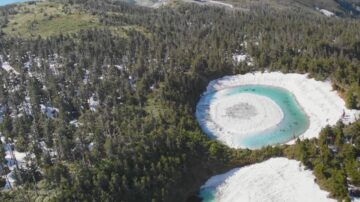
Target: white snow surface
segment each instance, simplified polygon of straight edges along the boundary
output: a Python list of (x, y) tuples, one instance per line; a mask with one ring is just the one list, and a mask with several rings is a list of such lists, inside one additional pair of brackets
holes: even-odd
[(73, 127), (78, 127), (83, 125), (84, 124), (80, 122), (76, 119), (72, 120), (69, 122), (69, 124), (75, 126)]
[(25, 157), (30, 154), (29, 153), (23, 152), (19, 152), (15, 150), (12, 150), (12, 147), (14, 147), (14, 145), (6, 142), (4, 136), (2, 136), (0, 137), (4, 147), (5, 153), (5, 158), (7, 161), (7, 165), (12, 171), (16, 166), (16, 162), (20, 167), (25, 165)]
[(46, 114), (48, 118), (54, 118), (55, 113), (59, 111), (58, 109), (53, 107), (44, 105), (45, 104), (40, 104), (41, 110), (42, 112)]
[(17, 166), (25, 168), (24, 167), (26, 166), (26, 162), (25, 158), (28, 156), (31, 156), (32, 154), (24, 152), (19, 152), (15, 150), (13, 150), (14, 146), (13, 144), (7, 143), (4, 136), (0, 136), (0, 140), (2, 141), (5, 152), (5, 158), (7, 161), (7, 165), (10, 171), (6, 176), (7, 177), (6, 184), (4, 188), (7, 189), (9, 189), (13, 187), (16, 180), (14, 173), (14, 170)]
[(207, 2), (212, 4), (219, 5), (231, 8), (233, 8), (233, 5), (226, 3), (223, 2), (210, 0), (211, 1), (207, 1)]
[(242, 62), (246, 60), (248, 56), (245, 54), (234, 54), (233, 56), (233, 60), (237, 62)]
[(165, 5), (169, 3), (169, 0), (160, 0), (158, 1), (150, 7), (154, 8), (158, 8)]
[(264, 162), (240, 168), (234, 169), (224, 174), (211, 177), (201, 188), (216, 187), (216, 194), (215, 201), (220, 202), (236, 202), (240, 201), (253, 202), (285, 202), (289, 201), (294, 202), (331, 202), (336, 200), (328, 198), (328, 193), (320, 189), (318, 185), (314, 181), (315, 177), (310, 170), (305, 170), (299, 161), (286, 159), (287, 158), (272, 158)]
[[(335, 125), (340, 119), (346, 124), (353, 122), (359, 118), (360, 114), (360, 110), (350, 110), (345, 107), (345, 103), (339, 96), (336, 91), (332, 90), (331, 82), (329, 81), (324, 82), (313, 79), (309, 79), (306, 74), (286, 74), (278, 72), (266, 72), (264, 73), (258, 72), (243, 75), (227, 76), (210, 82), (205, 93), (208, 93), (238, 86), (245, 85), (267, 85), (282, 88), (292, 93), (309, 118), (309, 128), (299, 137), (304, 138), (310, 138), (317, 137), (322, 128), (328, 125)], [(237, 147), (228, 135), (223, 127), (217, 134), (213, 134), (221, 141), (222, 141), (231, 147)], [(205, 120), (203, 124), (213, 124), (211, 119)], [(271, 118), (275, 119), (279, 115), (274, 114)], [(296, 141), (292, 140), (287, 144), (292, 144)], [(250, 104), (254, 104), (253, 100), (249, 103)], [(252, 125), (252, 127), (257, 127), (257, 125)], [(216, 118), (220, 119), (223, 117), (218, 117)]]
[(351, 201), (354, 202), (360, 202), (360, 198), (358, 197), (354, 197), (356, 198), (352, 198)]
[(114, 65), (114, 67), (121, 71), (125, 69), (124, 65)]
[(233, 54), (233, 60), (237, 63), (246, 62), (248, 66), (252, 66), (254, 65), (253, 58), (250, 56), (246, 54)]
[(47, 152), (51, 157), (55, 157), (57, 156), (57, 152), (52, 148), (47, 147), (46, 143), (43, 141), (41, 141), (40, 143), (41, 149), (42, 147), (43, 152)]
[(326, 16), (329, 17), (335, 16), (336, 15), (332, 12), (325, 9), (320, 9), (319, 11)]
[(12, 68), (8, 62), (4, 62), (2, 65), (2, 67), (5, 71), (10, 72), (12, 72), (17, 75), (19, 74), (13, 67)]
[(88, 105), (89, 103), (90, 110), (95, 112), (97, 107), (99, 103), (100, 102), (95, 99), (95, 95), (93, 94), (88, 100)]
[(232, 142), (234, 138), (238, 138), (240, 136), (245, 136), (248, 134), (252, 134), (264, 131), (275, 126), (283, 119), (284, 115), (281, 109), (274, 101), (267, 97), (248, 93), (243, 93), (231, 96), (225, 96), (228, 92), (225, 90), (218, 93), (214, 98), (209, 107), (209, 114), (214, 124), (208, 123), (208, 128), (211, 128), (212, 131), (216, 131), (215, 134), (226, 133), (226, 139), (222, 138), (225, 136), (220, 136), (219, 140), (226, 142)]
[(19, 72), (16, 71), (9, 63), (10, 62), (4, 61), (2, 56), (0, 56), (0, 60), (2, 63), (2, 64), (1, 68), (8, 72), (8, 73), (12, 72), (17, 75), (19, 75)]

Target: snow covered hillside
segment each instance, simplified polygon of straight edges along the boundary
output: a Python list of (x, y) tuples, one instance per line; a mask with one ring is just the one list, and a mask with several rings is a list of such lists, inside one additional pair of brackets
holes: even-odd
[(236, 202), (240, 201), (255, 202), (266, 202), (270, 201), (279, 202), (315, 202), (336, 201), (327, 197), (328, 193), (320, 189), (318, 185), (316, 184), (314, 176), (310, 170), (305, 170), (298, 160), (290, 160), (286, 158), (273, 158), (263, 162), (241, 168), (234, 169), (224, 174), (211, 177), (202, 187), (202, 190), (207, 189), (215, 189), (215, 201), (220, 202)]

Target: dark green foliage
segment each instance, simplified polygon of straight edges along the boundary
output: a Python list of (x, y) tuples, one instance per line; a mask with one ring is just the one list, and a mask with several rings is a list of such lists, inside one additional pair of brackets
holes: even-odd
[[(0, 52), (20, 74), (16, 75), (0, 70), (0, 104), (4, 109), (1, 133), (20, 151), (29, 151), (33, 153), (31, 169), (19, 173), (21, 187), (11, 192), (0, 193), (1, 201), (49, 200), (54, 201), (183, 201), (197, 192), (200, 185), (210, 176), (236, 166), (243, 166), (275, 156), (282, 156), (285, 149), (289, 156), (300, 160), (307, 166), (313, 169), (321, 184), (337, 198), (347, 199), (346, 180), (349, 175), (352, 184), (359, 185), (360, 181), (356, 159), (360, 143), (359, 124), (324, 129), (319, 140), (298, 141), (294, 147), (268, 147), (255, 151), (230, 149), (216, 141), (210, 140), (202, 133), (194, 117), (196, 103), (210, 80), (227, 75), (267, 69), (276, 71), (308, 73), (318, 79), (332, 78), (336, 89), (344, 95), (349, 107), (359, 107), (359, 61), (358, 50), (360, 23), (354, 20), (330, 19), (306, 15), (300, 10), (278, 12), (267, 8), (256, 7), (249, 12), (229, 11), (221, 8), (182, 4), (172, 8), (151, 9), (132, 6), (118, 2), (74, 0), (66, 2), (76, 5), (94, 15), (98, 15), (106, 28), (101, 29), (83, 30), (74, 34), (61, 34), (47, 38), (20, 39), (15, 36), (0, 36)], [(250, 54), (254, 59), (255, 67), (243, 63), (235, 64), (231, 54), (243, 52)], [(57, 108), (49, 118), (41, 109), (40, 104)], [(4, 19), (0, 21), (6, 26), (6, 16), (11, 15), (10, 11), (0, 11)], [(90, 97), (99, 103), (95, 111), (89, 102)], [(339, 149), (335, 154), (328, 147), (329, 143)], [(126, 37), (119, 34), (117, 28), (126, 33)], [(245, 40), (248, 46), (241, 45)]]
[(353, 144), (353, 140), (358, 138), (359, 134), (354, 128), (359, 127), (360, 121), (358, 121), (353, 124), (345, 127), (344, 125), (340, 123), (334, 127), (328, 127), (322, 130), (320, 134), (319, 140), (315, 139), (303, 141), (297, 141), (296, 145), (288, 148), (286, 152), (289, 157), (302, 161), (307, 167), (313, 169), (315, 175), (320, 186), (330, 192), (332, 197), (344, 200), (348, 200), (352, 194), (348, 192), (349, 185), (356, 186), (360, 186), (359, 181), (360, 173), (359, 168), (360, 164), (358, 157), (360, 149), (357, 145)]

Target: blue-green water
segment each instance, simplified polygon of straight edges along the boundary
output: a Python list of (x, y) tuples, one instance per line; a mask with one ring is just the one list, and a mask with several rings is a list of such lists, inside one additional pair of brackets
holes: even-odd
[(0, 6), (2, 6), (10, 4), (24, 2), (29, 1), (31, 0), (0, 0)]
[(202, 200), (204, 202), (216, 202), (215, 198), (216, 192), (216, 187), (206, 187), (208, 188), (204, 188), (200, 190), (199, 196)]
[[(309, 125), (308, 117), (296, 100), (293, 94), (284, 89), (262, 85), (248, 85), (246, 86), (240, 86), (229, 89), (227, 89), (228, 93), (224, 96), (232, 96), (244, 93), (250, 93), (262, 96), (265, 96), (271, 99), (280, 107), (283, 112), (284, 116), (283, 120), (276, 126), (267, 130), (235, 139), (236, 144), (246, 148), (255, 149), (265, 146), (278, 144), (287, 142), (299, 136), (306, 131)], [(209, 129), (199, 120), (204, 120), (205, 116), (208, 116), (206, 112), (206, 108), (200, 106), (210, 104), (217, 92), (204, 94), (200, 100), (197, 107), (196, 116), (204, 132), (210, 137), (214, 137), (210, 129)]]
[[(254, 149), (269, 145), (284, 143), (300, 135), (305, 132), (309, 125), (308, 117), (296, 100), (293, 94), (284, 89), (269, 86), (259, 85), (250, 85), (246, 86), (240, 86), (225, 90), (229, 91), (223, 96), (231, 96), (238, 95), (242, 93), (250, 93), (262, 96), (265, 96), (273, 100), (281, 109), (284, 115), (283, 119), (277, 126), (262, 132), (250, 135), (244, 138), (240, 138), (236, 141), (243, 147)], [(196, 116), (204, 132), (210, 137), (214, 137), (210, 130), (203, 124), (201, 124), (200, 120), (204, 120), (204, 116), (207, 116), (206, 110), (207, 109), (201, 106), (208, 105), (212, 101), (217, 92), (209, 93), (202, 96), (197, 106)], [(217, 186), (212, 187), (207, 187), (200, 190), (199, 196), (203, 202), (215, 202), (216, 190)]]

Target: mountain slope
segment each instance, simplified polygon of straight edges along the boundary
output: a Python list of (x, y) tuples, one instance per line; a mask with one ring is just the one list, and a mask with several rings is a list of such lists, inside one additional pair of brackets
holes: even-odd
[[(208, 5), (223, 6), (227, 6), (227, 4), (233, 5), (233, 8), (237, 8), (248, 9), (255, 7), (271, 7), (277, 9), (301, 9), (313, 12), (320, 14), (319, 10), (323, 9), (339, 16), (360, 16), (360, 0), (221, 0), (217, 1), (205, 0), (179, 0), (181, 1), (199, 3), (212, 3)], [(175, 0), (117, 0), (120, 1), (131, 3), (142, 6), (153, 7), (157, 7), (161, 5), (165, 5), (170, 2), (175, 2)], [(222, 2), (219, 4), (215, 2)], [(226, 4), (220, 4), (224, 2)]]

